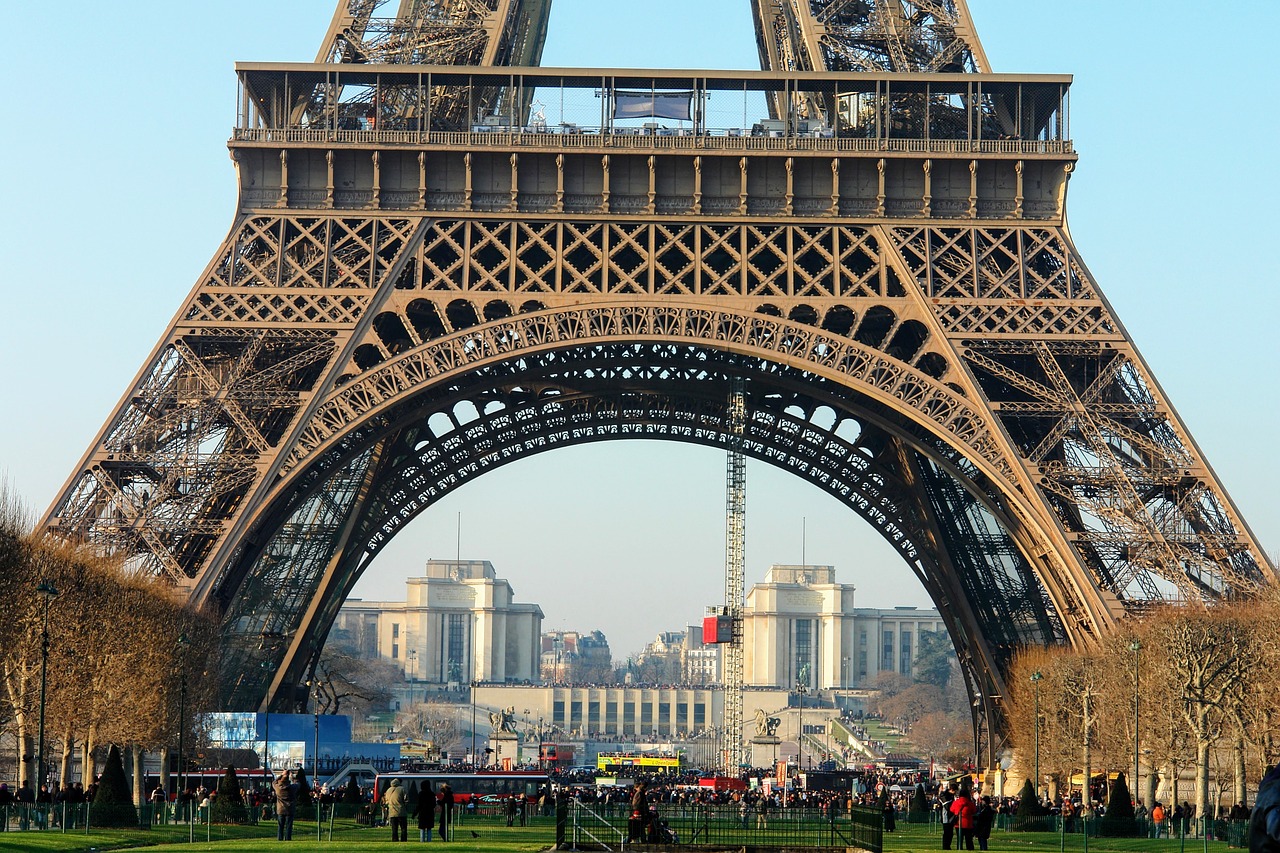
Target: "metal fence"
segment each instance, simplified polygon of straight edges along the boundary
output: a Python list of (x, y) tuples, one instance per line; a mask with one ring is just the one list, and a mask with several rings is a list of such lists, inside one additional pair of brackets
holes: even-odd
[(773, 809), (766, 811), (732, 805), (690, 805), (658, 804), (644, 824), (629, 826), (629, 809), (603, 810), (574, 801), (569, 804), (569, 846), (573, 849), (619, 849), (631, 844), (673, 844), (721, 847), (836, 847), (878, 851), (883, 849), (883, 818), (880, 810), (859, 808), (826, 812), (815, 809)]
[[(1190, 819), (1174, 820), (1170, 818), (1158, 824), (1148, 818), (1136, 818), (1133, 822), (1133, 831), (1120, 833), (1118, 837), (1142, 838), (1184, 842), (1178, 846), (1198, 845), (1207, 841), (1226, 842), (1230, 848), (1248, 848), (1248, 821)], [(1078, 816), (1065, 819), (1058, 815), (1025, 817), (1014, 814), (999, 814), (993, 824), (993, 835), (1008, 832), (1053, 834), (1087, 839), (1105, 837), (1112, 834), (1102, 818), (1085, 818)], [(896, 817), (899, 824), (929, 824), (931, 833), (941, 834), (938, 811), (930, 811), (922, 818), (903, 812)]]

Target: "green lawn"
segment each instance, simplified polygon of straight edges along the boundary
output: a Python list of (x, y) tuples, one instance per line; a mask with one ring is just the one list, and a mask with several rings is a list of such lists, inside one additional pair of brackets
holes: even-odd
[[(56, 832), (0, 833), (0, 851), (103, 851), (145, 847), (150, 852), (175, 851), (225, 853), (237, 851), (259, 851), (276, 846), (274, 825), (262, 824), (255, 827), (212, 827), (208, 831), (213, 841), (206, 841), (206, 827), (195, 826), (194, 843), (189, 843), (190, 831), (186, 826), (159, 827), (149, 831), (96, 831), (88, 835)], [(479, 822), (457, 827), (457, 836), (448, 849), (460, 853), (531, 853), (549, 848), (555, 839), (553, 827), (506, 828), (501, 822)], [(295, 824), (294, 840), (286, 848), (294, 853), (305, 851), (358, 851), (384, 849), (391, 843), (389, 829), (335, 825), (332, 841), (328, 841), (328, 826), (324, 827), (325, 841), (315, 842), (315, 822)], [(1184, 846), (1180, 840), (1110, 839), (1089, 838), (1087, 849), (1093, 853), (1176, 853), (1208, 850), (1227, 853), (1225, 842), (1212, 842), (1206, 847), (1202, 840), (1188, 838)], [(991, 851), (1085, 851), (1084, 839), (1079, 834), (1063, 837), (1052, 833), (1008, 833), (999, 831), (992, 836)], [(918, 853), (942, 849), (938, 828), (900, 825), (899, 831), (885, 834), (885, 853)], [(411, 826), (411, 844), (417, 844), (417, 830)]]

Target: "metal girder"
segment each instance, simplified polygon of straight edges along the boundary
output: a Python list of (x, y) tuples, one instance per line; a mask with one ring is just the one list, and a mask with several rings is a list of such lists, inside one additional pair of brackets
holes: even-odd
[[(999, 641), (980, 656), (983, 684), (1000, 684), (999, 672), (1016, 646), (1061, 641), (1065, 635), (1052, 604), (1037, 588), (1032, 568), (1018, 557), (1020, 547), (1002, 531), (1001, 510), (980, 509), (973, 498), (962, 499), (965, 510), (937, 503), (925, 493), (920, 479), (904, 480), (899, 458), (911, 458), (913, 470), (925, 468), (931, 481), (961, 478), (954, 464), (959, 459), (942, 445), (920, 447), (917, 440), (886, 434), (877, 416), (848, 414), (857, 400), (798, 371), (762, 372), (760, 364), (693, 348), (613, 346), (547, 354), (546, 358), (499, 364), (427, 395), (382, 418), (378, 430), (352, 437), (347, 449), (315, 475), (347, 481), (351, 463), (364, 459), (365, 447), (377, 448), (383, 461), (342, 549), (340, 564), (330, 563), (336, 591), (318, 598), (338, 603), (381, 548), (406, 524), (450, 492), (490, 470), (537, 453), (571, 445), (627, 437), (689, 441), (728, 449), (735, 441), (725, 392), (733, 375), (753, 375), (753, 390), (741, 445), (744, 453), (790, 470), (832, 494), (872, 524), (904, 558), (937, 600), (953, 602), (945, 619), (967, 649), (984, 647), (983, 634)], [(265, 616), (259, 619), (237, 609), (241, 640), (234, 646), (248, 655), (262, 655), (259, 634), (277, 629), (282, 604), (301, 601), (278, 579), (280, 565), (266, 556), (282, 549), (268, 541), (258, 555), (247, 553), (244, 587), (279, 591), (270, 597), (239, 596)], [(964, 567), (972, 576), (962, 582), (951, 576), (949, 552), (970, 552)], [(268, 701), (281, 709), (291, 703), (291, 690), (278, 681)], [(317, 486), (300, 480), (295, 506), (309, 507)], [(231, 672), (256, 674), (252, 661), (238, 656), (228, 661)], [(286, 659), (276, 671), (305, 672), (305, 657)], [(932, 518), (943, 510), (956, 516), (944, 534)], [(290, 648), (316, 649), (315, 633), (306, 642), (290, 633)], [(975, 596), (987, 603), (968, 617), (965, 596)], [(478, 419), (458, 419), (458, 411), (484, 412)], [(835, 424), (824, 422), (832, 410), (842, 412)], [(227, 701), (243, 705), (245, 697), (234, 693)], [(296, 535), (286, 527), (283, 541), (292, 542)], [(236, 690), (252, 688), (246, 675)], [(969, 496), (964, 487), (949, 493)]]
[[(991, 75), (963, 0), (753, 0), (764, 73), (717, 72), (700, 80), (633, 70), (623, 77), (716, 93), (764, 87), (776, 116), (833, 118), (845, 98), (820, 72), (892, 71), (855, 78), (869, 121), (786, 138), (470, 132), (484, 110), (502, 109), (505, 124), (523, 124), (532, 90), (554, 75), (492, 69), (539, 62), (550, 0), (401, 0), (393, 20), (377, 17), (386, 0), (340, 2), (316, 66), (242, 68), (243, 115), (231, 144), (241, 182), (240, 214), (228, 236), (40, 524), (48, 534), (121, 556), (132, 570), (170, 578), (196, 605), (217, 604), (224, 618), (230, 708), (286, 707), (353, 582), (402, 526), (458, 485), (517, 458), (576, 443), (644, 437), (704, 443), (780, 466), (835, 496), (884, 536), (922, 581), (952, 630), (994, 750), (1001, 671), (1019, 643), (1090, 643), (1132, 609), (1167, 599), (1204, 602), (1246, 594), (1277, 575), (1071, 245), (1065, 224), (1065, 185), (1077, 159), (1064, 122), (1068, 78)], [(725, 402), (734, 379), (745, 380), (747, 417), (739, 440)]]

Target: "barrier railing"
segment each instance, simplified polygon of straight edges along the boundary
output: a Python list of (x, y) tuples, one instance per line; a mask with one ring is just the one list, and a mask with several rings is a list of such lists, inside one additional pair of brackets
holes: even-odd
[(883, 850), (883, 817), (879, 809), (823, 810), (802, 808), (758, 810), (755, 806), (658, 804), (645, 821), (629, 825), (630, 809), (622, 809), (611, 814), (574, 801), (570, 805), (573, 845), (603, 846), (601, 838), (616, 839), (618, 844), (672, 844), (723, 847), (845, 847), (877, 852)]
[(767, 136), (729, 133), (647, 133), (589, 132), (555, 133), (537, 131), (505, 130), (477, 132), (335, 130), (309, 128), (235, 128), (232, 140), (236, 142), (290, 144), (360, 144), (512, 149), (518, 147), (570, 150), (579, 149), (665, 150), (742, 152), (801, 151), (844, 153), (900, 153), (941, 155), (992, 154), (1019, 155), (1069, 155), (1075, 153), (1071, 140), (988, 139), (976, 140), (843, 137), (800, 135)]

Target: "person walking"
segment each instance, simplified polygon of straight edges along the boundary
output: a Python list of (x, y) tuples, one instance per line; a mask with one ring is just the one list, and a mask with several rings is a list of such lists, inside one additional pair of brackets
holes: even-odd
[(289, 771), (285, 768), (273, 782), (273, 791), (276, 803), (277, 829), (277, 841), (291, 841), (295, 810), (300, 787), (296, 779), (291, 777)]
[(631, 812), (628, 821), (628, 841), (644, 843), (645, 835), (645, 828), (648, 817), (649, 804), (644, 782), (638, 782), (633, 790), (630, 801)]
[(392, 842), (407, 842), (406, 793), (399, 778), (394, 778), (383, 796), (383, 803), (392, 832)]
[(436, 794), (429, 779), (424, 781), (423, 786), (419, 793), (417, 808), (417, 819), (420, 837), (420, 842), (431, 842), (435, 820), (436, 800)]
[(438, 797), (439, 815), (439, 833), (442, 841), (449, 841), (449, 828), (453, 821), (453, 811), (455, 799), (452, 789), (447, 781), (441, 785)]

